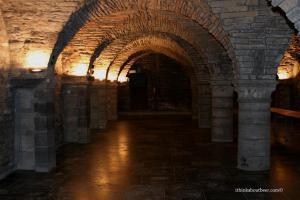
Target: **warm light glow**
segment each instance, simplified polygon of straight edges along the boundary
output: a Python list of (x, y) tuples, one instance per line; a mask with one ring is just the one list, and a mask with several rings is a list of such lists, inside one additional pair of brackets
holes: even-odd
[(128, 77), (124, 76), (119, 76), (118, 78), (118, 82), (119, 82), (123, 83), (128, 82)]
[(30, 72), (34, 73), (38, 73), (43, 72), (43, 69), (30, 69)]
[(108, 79), (108, 80), (114, 82), (115, 80), (116, 82), (118, 78), (118, 74), (111, 72), (110, 74), (109, 72)]
[(87, 75), (88, 65), (89, 64), (78, 63), (71, 67), (70, 75), (77, 76), (85, 76)]
[(101, 80), (99, 81), (104, 80), (106, 79), (106, 74), (107, 70), (103, 69), (94, 69), (94, 71), (93, 75), (95, 78), (96, 79)]
[(277, 73), (279, 80), (285, 80), (289, 79), (294, 78), (298, 75), (299, 72), (298, 67), (295, 63), (294, 65), (287, 65), (279, 66), (277, 72)]
[(277, 74), (280, 81), (281, 80), (286, 80), (291, 78), (290, 74), (286, 71), (280, 70), (279, 69)]
[(130, 69), (129, 74), (134, 74), (138, 72), (135, 70), (131, 70)]
[(30, 51), (26, 54), (25, 65), (26, 68), (31, 69), (40, 70), (45, 69), (47, 68), (50, 56), (50, 52), (46, 50), (38, 50), (34, 51)]
[(294, 59), (294, 57), (289, 53), (285, 53), (284, 57), (281, 61), (279, 68), (278, 66), (278, 71), (277, 73), (280, 80), (285, 80), (294, 78), (298, 76), (300, 69), (300, 65), (298, 61)]

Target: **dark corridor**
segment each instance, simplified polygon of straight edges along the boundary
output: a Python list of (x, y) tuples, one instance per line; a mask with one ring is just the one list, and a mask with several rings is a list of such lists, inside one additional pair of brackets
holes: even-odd
[[(125, 102), (121, 100), (128, 99), (130, 106), (127, 106), (128, 110), (126, 111), (191, 111), (192, 94), (190, 77), (184, 69), (186, 68), (176, 61), (162, 54), (151, 54), (142, 58), (135, 63), (128, 74), (129, 82), (129, 94), (125, 92), (118, 92), (123, 96), (119, 98), (119, 104), (124, 107)], [(125, 98), (127, 94), (129, 98)], [(119, 110), (124, 111), (124, 108), (123, 110), (119, 108)]]

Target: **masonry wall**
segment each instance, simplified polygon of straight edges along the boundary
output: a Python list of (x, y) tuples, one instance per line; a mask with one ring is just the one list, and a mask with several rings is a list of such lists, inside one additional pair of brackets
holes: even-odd
[(89, 105), (89, 99), (88, 84), (80, 84), (64, 84), (62, 93), (63, 97), (63, 126), (64, 142), (69, 143), (85, 143), (89, 142)]
[(90, 101), (90, 128), (93, 129), (105, 129), (106, 127), (108, 118), (107, 117), (107, 91), (106, 84), (104, 83), (95, 81), (94, 83), (90, 85), (89, 89)]
[(0, 156), (0, 177), (5, 174), (1, 174), (14, 166), (12, 166), (13, 158), (13, 131), (11, 121), (12, 123), (12, 116), (9, 107), (11, 100), (9, 96), (8, 90), (9, 90), (8, 84), (9, 68), (10, 59), (9, 52), (9, 43), (7, 34), (5, 20), (4, 22), (2, 12), (0, 8)]
[(18, 75), (20, 69), (24, 68), (24, 59), (29, 50), (46, 50), (51, 51), (55, 43), (58, 34), (73, 11), (75, 11), (81, 4), (84, 0), (43, 0), (39, 1), (29, 0), (23, 1), (17, 0), (0, 1), (0, 7), (3, 13), (3, 17), (6, 24), (8, 36), (9, 38), (11, 59), (11, 67), (17, 70), (14, 74)]
[(240, 67), (237, 73), (240, 80), (274, 80), (276, 75), (277, 68), (288, 45), (293, 32), (280, 12), (273, 12), (270, 3), (264, 0), (246, 0), (242, 1), (238, 0), (226, 0), (222, 1), (212, 0), (207, 0), (213, 11), (215, 13), (219, 16), (224, 26), (225, 31), (230, 35), (230, 39), (237, 59), (237, 63)]

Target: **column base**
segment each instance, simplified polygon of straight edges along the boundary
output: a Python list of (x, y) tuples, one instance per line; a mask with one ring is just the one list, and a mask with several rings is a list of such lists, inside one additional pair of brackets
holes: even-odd
[(233, 141), (233, 139), (212, 139), (212, 142), (217, 143), (232, 143)]
[(8, 167), (4, 167), (0, 169), (0, 180), (1, 180), (5, 178), (16, 170), (15, 168), (11, 166), (6, 166)]
[(237, 168), (244, 171), (250, 171), (254, 172), (267, 171), (270, 169), (270, 115), (271, 93), (275, 90), (276, 83), (273, 80), (269, 81), (264, 80), (256, 81), (239, 81), (237, 84), (237, 88), (239, 99), (239, 112), (238, 129), (239, 133), (238, 140), (238, 164)]
[(240, 170), (245, 171), (259, 172), (262, 171), (269, 171), (270, 168), (269, 163), (266, 163), (266, 160), (269, 160), (269, 158), (263, 157), (257, 157), (248, 159), (242, 158), (238, 158), (238, 166), (236, 167)]

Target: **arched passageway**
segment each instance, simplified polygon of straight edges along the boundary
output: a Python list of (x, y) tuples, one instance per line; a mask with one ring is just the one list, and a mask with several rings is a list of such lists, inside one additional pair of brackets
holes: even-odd
[[(0, 16), (0, 51), (0, 59), (2, 64), (0, 80), (0, 93), (5, 94), (0, 102), (0, 108), (5, 111), (0, 120), (1, 124), (6, 123), (13, 128), (6, 133), (13, 138), (0, 141), (6, 149), (0, 149), (0, 154), (6, 154), (0, 162), (0, 172), (21, 169), (50, 172), (56, 165), (56, 149), (67, 143), (77, 143), (84, 144), (93, 142), (93, 130), (109, 130), (111, 122), (120, 120), (127, 111), (138, 111), (145, 114), (179, 113), (189, 115), (190, 123), (196, 123), (199, 134), (203, 133), (211, 146), (220, 145), (226, 149), (226, 144), (237, 155), (234, 163), (238, 169), (245, 171), (270, 171), (271, 145), (270, 124), (271, 112), (271, 95), (276, 87), (278, 78), (298, 78), (299, 65), (290, 65), (299, 62), (299, 39), (282, 15), (272, 8), (269, 1), (233, 1), (229, 2), (209, 0), (205, 1), (187, 0), (111, 0), (107, 1), (91, 0), (58, 1), (37, 9), (41, 19), (33, 22), (50, 26), (28, 28), (28, 19), (36, 19), (25, 9), (18, 14), (25, 12), (22, 21), (12, 14), (17, 4), (16, 0), (8, 0), (6, 4), (0, 2), (1, 7), (5, 10)], [(299, 20), (297, 13), (298, 7), (286, 1), (272, 1), (272, 5), (281, 7), (297, 29)], [(293, 85), (293, 91), (298, 91), (297, 81), (280, 81), (280, 89), (274, 94), (279, 100), (284, 95), (279, 91), (286, 91), (286, 85)], [(273, 101), (273, 105), (288, 104), (278, 101)], [(28, 5), (33, 6), (32, 0), (28, 0)], [(6, 66), (10, 67), (9, 72), (5, 70)], [(54, 18), (47, 18), (48, 14)]]
[[(269, 169), (270, 146), (268, 134), (260, 134), (269, 132), (269, 121), (270, 97), (275, 85), (274, 76), (271, 72), (280, 57), (285, 41), (275, 47), (274, 41), (268, 40), (263, 46), (250, 35), (256, 36), (247, 31), (238, 34), (233, 32), (232, 40), (224, 32), (224, 27), (219, 17), (213, 13), (213, 8), (204, 2), (195, 7), (192, 2), (180, 4), (176, 7), (172, 4), (165, 2), (161, 4), (129, 4), (118, 2), (118, 4), (108, 4), (91, 1), (76, 12), (71, 18), (59, 35), (58, 39), (52, 53), (48, 68), (49, 74), (53, 73), (58, 56), (62, 56), (62, 72), (66, 75), (83, 77), (87, 74), (94, 82), (94, 87), (101, 87), (95, 83), (103, 80), (114, 81), (124, 81), (127, 72), (136, 61), (138, 52), (152, 51), (162, 53), (182, 62), (190, 63), (187, 71), (192, 72), (191, 80), (194, 90), (193, 97), (198, 97), (198, 106), (194, 102), (193, 111), (197, 107), (199, 127), (212, 127), (212, 141), (219, 142), (232, 142), (233, 122), (232, 112), (233, 108), (232, 100), (234, 87), (238, 93), (239, 99), (239, 145), (238, 168), (253, 171)], [(117, 85), (112, 83), (105, 89), (106, 93), (98, 94), (91, 98), (106, 98), (108, 102), (105, 108), (108, 110), (106, 118), (96, 113), (103, 113), (104, 106), (91, 105), (91, 119), (117, 119), (116, 99), (117, 91)], [(253, 22), (261, 20), (259, 16), (253, 18)], [(263, 148), (253, 148), (258, 142)], [(257, 116), (259, 116), (261, 124), (256, 124)], [(100, 127), (107, 123), (98, 121)], [(272, 37), (269, 32), (263, 37)], [(286, 28), (275, 25), (275, 29)], [(81, 23), (76, 23), (77, 19), (81, 19)], [(102, 112), (97, 112), (97, 106)], [(202, 15), (199, 11), (205, 11)], [(105, 13), (101, 10), (105, 8)], [(243, 37), (247, 38), (243, 42)]]
[[(185, 72), (182, 66), (174, 60), (162, 54), (154, 54), (152, 53), (141, 58), (134, 63), (130, 68), (127, 75), (128, 82), (122, 83), (118, 90), (118, 99), (119, 111), (124, 112), (128, 111), (157, 112), (186, 112), (191, 113), (192, 105), (192, 93), (190, 77)], [(194, 102), (198, 102), (196, 98)]]

